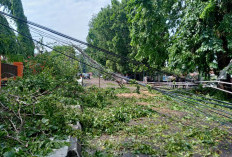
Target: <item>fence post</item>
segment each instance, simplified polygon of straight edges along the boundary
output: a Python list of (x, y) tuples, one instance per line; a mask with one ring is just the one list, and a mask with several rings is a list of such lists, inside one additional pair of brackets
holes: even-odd
[(99, 72), (99, 89), (100, 87), (100, 80), (101, 76), (100, 78), (101, 74)]
[(0, 56), (0, 89), (1, 87), (1, 54)]

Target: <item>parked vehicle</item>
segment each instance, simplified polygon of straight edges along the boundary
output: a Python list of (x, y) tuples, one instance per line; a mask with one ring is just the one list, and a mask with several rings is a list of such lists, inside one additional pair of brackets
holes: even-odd
[(86, 79), (90, 79), (90, 74), (88, 73), (83, 73), (83, 78)]
[(80, 78), (80, 76), (84, 79), (90, 79), (91, 78), (91, 74), (89, 73), (78, 73), (77, 76), (79, 76)]

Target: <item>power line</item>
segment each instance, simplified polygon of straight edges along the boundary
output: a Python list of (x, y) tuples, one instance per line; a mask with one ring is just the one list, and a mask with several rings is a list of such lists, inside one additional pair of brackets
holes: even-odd
[[(190, 105), (190, 106), (185, 103), (193, 104), (193, 105), (195, 104), (191, 101), (187, 101), (183, 99), (175, 98), (177, 97), (167, 94), (165, 95), (167, 95), (171, 98), (175, 100), (174, 101), (178, 102), (180, 104), (185, 104), (187, 106), (192, 108), (198, 112), (208, 117), (213, 117), (215, 121), (219, 122), (222, 126), (227, 126), (231, 128), (232, 128), (232, 126), (227, 124), (225, 122), (221, 122), (223, 121), (217, 119), (211, 114), (206, 113), (198, 108), (194, 106)], [(183, 101), (183, 103), (179, 102), (182, 101)], [(208, 111), (212, 111), (210, 110), (208, 109)], [(160, 92), (163, 94), (165, 93)], [(181, 101), (178, 101), (179, 100)], [(206, 109), (207, 111), (207, 108)]]
[[(34, 26), (47, 31), (57, 35), (65, 38), (79, 43), (95, 49), (103, 52), (116, 57), (119, 58), (121, 58), (125, 63), (130, 62), (131, 62), (136, 65), (142, 65), (151, 68), (155, 70), (155, 68), (149, 66), (149, 65), (136, 61), (124, 56), (120, 55), (117, 54), (111, 51), (105, 50), (107, 49), (100, 48), (91, 44), (87, 43), (82, 41), (69, 36), (62, 33), (56, 31), (47, 27), (43, 26), (33, 22), (26, 20), (20, 18), (12, 15), (10, 14), (5, 13), (1, 11), (0, 10), (0, 14), (4, 15), (17, 20), (21, 22), (26, 23), (30, 25)], [(156, 71), (163, 73), (174, 75), (176, 77), (182, 78), (177, 75), (173, 73), (163, 71), (156, 69)], [(186, 79), (185, 77), (185, 80), (192, 81), (194, 80)]]
[[(199, 101), (204, 102), (206, 103), (215, 105), (220, 106), (226, 108), (232, 109), (232, 106), (224, 105), (218, 103), (212, 102), (209, 101), (196, 98), (191, 98), (193, 97), (186, 96), (187, 98)], [(175, 93), (175, 91), (171, 92), (169, 93)], [(180, 95), (179, 93), (178, 95)], [(204, 96), (203, 98), (205, 98)], [(182, 94), (181, 93), (181, 95), (182, 95)]]
[(210, 98), (208, 98), (204, 96), (197, 94), (199, 95), (193, 94), (193, 93), (181, 90), (177, 90), (174, 92), (180, 92), (192, 95), (196, 95), (195, 96), (203, 98), (209, 100), (214, 101), (228, 105), (232, 105), (232, 103), (227, 102), (216, 99)]
[[(69, 58), (77, 61), (88, 66), (100, 71), (103, 73), (114, 76), (115, 77), (117, 77), (123, 79), (129, 80), (128, 78), (121, 76), (115, 73), (107, 72), (102, 69), (97, 68), (93, 66), (79, 60), (74, 57), (68, 55), (53, 48), (52, 47), (45, 44), (41, 42), (34, 39), (33, 38), (23, 34), (24, 33), (21, 33), (18, 31), (12, 28), (7, 25), (4, 24), (0, 22), (0, 24), (7, 28), (12, 30), (27, 38), (28, 39), (40, 44), (48, 48), (53, 50), (54, 51), (63, 55)], [(145, 84), (140, 83), (141, 85), (146, 86)]]
[[(29, 26), (29, 27), (33, 33), (40, 34), (38, 35), (46, 37), (48, 38), (59, 42), (60, 43), (65, 44), (71, 46), (75, 46), (73, 47), (77, 46), (77, 45), (76, 45), (70, 41), (66, 41), (62, 39), (47, 33), (41, 30), (35, 28), (31, 26)], [(116, 63), (118, 62), (114, 60), (116, 59), (112, 59), (106, 55), (105, 54), (105, 58), (115, 63)], [(78, 45), (78, 46), (80, 49), (80, 45)]]
[[(52, 33), (63, 37), (70, 40), (80, 43), (89, 47), (91, 47), (98, 50), (106, 53), (116, 57), (121, 58), (126, 62), (128, 62), (128, 58), (117, 54), (113, 52), (106, 50), (85, 42), (74, 38), (64, 34), (56, 31), (44, 26), (38, 24), (27, 20), (22, 19), (18, 17), (14, 16), (10, 14), (5, 13), (1, 11), (0, 10), (0, 14), (4, 15), (17, 20), (21, 22), (26, 23), (33, 26), (37, 27)], [(136, 64), (143, 64), (139, 62), (133, 60), (132, 62), (134, 62)]]
[(33, 32), (40, 35), (42, 37), (46, 37), (54, 40), (64, 44), (72, 44), (72, 42), (70, 41), (66, 41), (62, 39), (47, 33), (41, 30), (35, 28), (31, 26), (28, 27), (31, 29), (32, 33)]
[[(65, 56), (77, 61), (93, 68), (103, 72), (104, 73), (106, 73), (113, 76), (124, 79), (129, 81), (131, 80), (127, 78), (114, 73), (110, 73), (95, 67), (85, 63), (71, 56), (65, 54), (61, 52), (56, 50), (57, 49), (54, 49), (51, 47), (36, 40), (32, 38), (22, 34), (23, 33), (20, 33), (16, 30), (15, 30), (12, 28), (4, 24), (0, 23), (2, 25), (10, 29), (11, 29), (16, 32), (31, 40), (36, 42), (53, 50), (63, 55), (65, 55)], [(146, 86), (146, 84), (139, 82), (137, 82), (139, 85)], [(160, 92), (166, 95), (167, 95), (171, 94), (166, 92), (161, 91)], [(180, 96), (174, 96), (179, 99), (182, 99), (178, 97), (180, 97)], [(221, 115), (223, 114), (218, 113), (214, 111), (216, 113)], [(198, 103), (196, 102), (194, 102), (190, 101), (190, 102), (194, 103)], [(185, 96), (181, 95), (183, 97)], [(172, 96), (174, 95), (173, 93)]]
[[(77, 61), (81, 63), (86, 64), (86, 65), (91, 67), (94, 68), (96, 67), (92, 67), (92, 66), (82, 62), (75, 58), (66, 54), (55, 49), (41, 42), (31, 38), (32, 37), (29, 37), (25, 35), (24, 35), (16, 30), (2, 23), (0, 23), (2, 25), (16, 32), (29, 39), (42, 45), (59, 53), (67, 57)], [(99, 70), (101, 69), (96, 69)]]
[[(181, 96), (165, 91), (157, 89), (156, 90), (158, 91), (164, 94), (164, 95), (168, 95), (169, 96), (180, 100), (191, 104), (196, 105), (202, 108), (206, 108), (205, 109), (210, 111), (218, 115), (225, 117), (229, 119), (232, 119), (232, 117), (231, 116), (227, 116), (232, 114), (230, 112), (229, 114), (224, 112), (223, 110), (221, 110), (211, 107), (208, 106), (200, 103), (199, 102), (191, 101), (187, 98), (182, 95)], [(223, 112), (224, 113), (226, 113), (224, 115)], [(216, 112), (217, 111), (219, 112)], [(226, 114), (228, 114), (226, 115), (225, 115)]]

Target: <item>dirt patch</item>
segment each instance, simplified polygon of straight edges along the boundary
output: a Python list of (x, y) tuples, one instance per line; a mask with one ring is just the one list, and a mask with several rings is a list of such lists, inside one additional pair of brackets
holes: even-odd
[(150, 125), (148, 126), (152, 125), (156, 125), (160, 124), (167, 123), (167, 119), (165, 117), (159, 116), (161, 117), (155, 118), (157, 119), (153, 118), (144, 117), (140, 118), (131, 120), (128, 124), (128, 126), (144, 125)]
[[(176, 116), (181, 118), (189, 114), (190, 113), (178, 111), (174, 110), (172, 110), (165, 108), (160, 108), (152, 107), (152, 111), (153, 110), (163, 115), (170, 116)], [(150, 105), (150, 103), (146, 102), (139, 102), (136, 104), (144, 106)]]
[(136, 104), (145, 106), (150, 105), (150, 103), (146, 102), (139, 102)]
[(161, 95), (149, 93), (149, 91), (141, 91), (141, 93), (147, 96), (151, 97), (155, 96), (153, 97), (157, 96), (159, 96)]
[[(100, 81), (100, 87), (103, 88), (119, 88), (118, 84), (114, 81), (111, 81), (105, 80), (101, 78)], [(95, 86), (99, 87), (99, 78), (92, 78), (90, 79), (84, 79), (83, 81), (85, 86)]]
[(118, 94), (115, 96), (122, 98), (134, 98), (132, 97), (137, 98), (144, 98), (148, 97), (145, 95), (134, 93), (121, 93), (123, 94)]
[(221, 156), (224, 157), (231, 157), (232, 155), (232, 148), (231, 150), (232, 146), (232, 145), (231, 141), (232, 143), (231, 139), (229, 142), (228, 139), (223, 140), (225, 141), (220, 142), (219, 147), (218, 145), (218, 150), (215, 151)]
[(134, 98), (132, 97), (137, 98), (146, 98), (156, 96), (160, 96), (156, 94), (152, 94), (147, 91), (141, 91), (141, 94), (135, 93), (124, 93), (118, 94), (115, 96), (119, 97), (123, 98), (121, 97), (128, 98)]
[(176, 116), (181, 118), (187, 115), (189, 113), (185, 112), (184, 112), (173, 110), (162, 108), (157, 108), (153, 107), (152, 109), (155, 111), (156, 111), (164, 115), (171, 116), (169, 115), (174, 116)]
[[(120, 86), (114, 81), (105, 80), (102, 78), (100, 78), (100, 88), (120, 88)], [(84, 86), (88, 87), (93, 86), (99, 87), (99, 78), (92, 78), (90, 79), (85, 79), (83, 80), (84, 84)], [(132, 92), (136, 90), (136, 87), (132, 86), (128, 84), (124, 84), (124, 87), (128, 88)], [(142, 86), (141, 88), (143, 88)]]

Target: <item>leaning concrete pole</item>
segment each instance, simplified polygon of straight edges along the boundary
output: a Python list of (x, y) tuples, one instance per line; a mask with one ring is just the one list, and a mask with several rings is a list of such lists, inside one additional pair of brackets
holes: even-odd
[(78, 46), (74, 45), (72, 45), (73, 47), (77, 49), (80, 53), (94, 64), (99, 68), (102, 70), (104, 70), (104, 68), (98, 63), (94, 60), (80, 48)]

